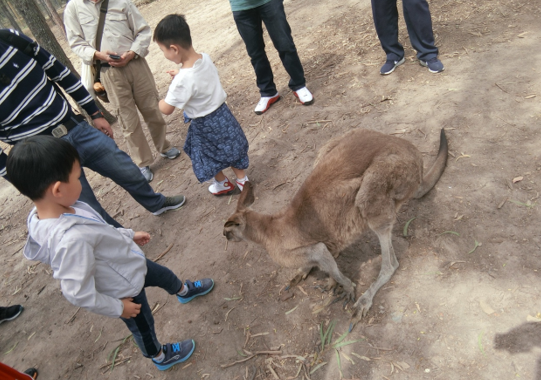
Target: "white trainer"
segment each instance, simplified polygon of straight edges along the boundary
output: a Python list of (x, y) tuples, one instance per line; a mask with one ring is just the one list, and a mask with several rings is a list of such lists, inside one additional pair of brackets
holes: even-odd
[(228, 193), (234, 190), (235, 186), (231, 183), (227, 177), (226, 177), (224, 181), (220, 182), (213, 179), (213, 183), (209, 186), (209, 192), (210, 192), (214, 195), (223, 195)]
[(273, 104), (280, 100), (280, 96), (279, 93), (275, 93), (277, 94), (271, 97), (261, 97), (259, 101), (254, 110), (254, 112), (258, 115), (260, 115), (267, 111), (271, 106)]
[(138, 167), (145, 178), (147, 182), (151, 182), (153, 179), (153, 173), (148, 165), (143, 167)]
[(314, 100), (312, 93), (306, 88), (308, 87), (304, 87), (296, 91), (294, 91), (294, 94), (303, 105), (309, 105), (313, 104)]

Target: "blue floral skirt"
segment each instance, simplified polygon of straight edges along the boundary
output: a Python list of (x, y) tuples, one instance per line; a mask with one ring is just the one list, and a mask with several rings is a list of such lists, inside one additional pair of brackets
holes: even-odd
[(190, 157), (195, 175), (200, 182), (208, 181), (221, 171), (229, 167), (233, 167), (239, 169), (245, 169), (249, 167), (248, 151), (249, 145), (245, 135), (240, 125), (225, 103), (216, 110), (207, 116), (193, 119), (189, 127), (183, 150)]

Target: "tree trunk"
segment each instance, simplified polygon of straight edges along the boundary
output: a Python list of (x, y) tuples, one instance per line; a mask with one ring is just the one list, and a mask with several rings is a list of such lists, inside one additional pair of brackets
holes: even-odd
[[(39, 10), (34, 0), (16, 0), (18, 1), (14, 4), (30, 29), (34, 37), (38, 42), (41, 45), (52, 54), (62, 63), (75, 75), (80, 79), (80, 76), (75, 68), (58, 42), (47, 24), (43, 15)], [(98, 106), (103, 112), (106, 119), (111, 123), (115, 122), (116, 118), (106, 110), (96, 98), (96, 102)]]
[(56, 20), (54, 20), (52, 14), (50, 10), (44, 2), (44, 0), (39, 0), (39, 2), (41, 6), (45, 12), (47, 17), (52, 21), (53, 25), (56, 25)]
[(58, 26), (61, 27), (64, 32), (64, 37), (65, 35), (65, 29), (63, 21), (59, 15), (55, 7), (52, 3), (51, 0), (42, 0), (52, 15), (53, 19)]
[(8, 19), (11, 25), (11, 27), (17, 30), (21, 31), (21, 29), (16, 20), (10, 9), (9, 10), (5, 2), (7, 0), (0, 0), (0, 12), (5, 15)]

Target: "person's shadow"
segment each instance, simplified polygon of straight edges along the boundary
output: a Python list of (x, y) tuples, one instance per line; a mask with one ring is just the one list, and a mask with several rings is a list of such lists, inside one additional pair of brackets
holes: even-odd
[[(507, 350), (510, 354), (525, 353), (530, 351), (535, 347), (541, 347), (541, 322), (529, 322), (512, 329), (506, 333), (496, 334), (494, 341), (494, 348), (497, 350)], [(541, 380), (541, 356), (537, 360), (536, 374), (534, 379)]]

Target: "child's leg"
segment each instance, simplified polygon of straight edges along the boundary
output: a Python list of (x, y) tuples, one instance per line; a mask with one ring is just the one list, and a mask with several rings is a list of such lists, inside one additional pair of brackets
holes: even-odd
[(238, 180), (239, 179), (244, 179), (246, 176), (244, 169), (239, 169), (232, 167), (231, 168), (235, 174)]
[(180, 292), (183, 286), (181, 281), (171, 270), (152, 261), (148, 259), (146, 260), (147, 266), (147, 274), (146, 274), (144, 287), (159, 287), (165, 290), (172, 295)]
[(135, 341), (145, 357), (152, 358), (158, 355), (161, 350), (161, 346), (156, 337), (154, 326), (154, 321), (150, 307), (148, 303), (144, 289), (143, 288), (137, 296), (133, 297), (133, 302), (142, 306), (139, 314), (136, 317), (127, 319), (121, 318), (132, 333)]
[(224, 175), (223, 171), (221, 171), (214, 176), (216, 177), (214, 177), (216, 181), (221, 182), (226, 178), (225, 173)]

